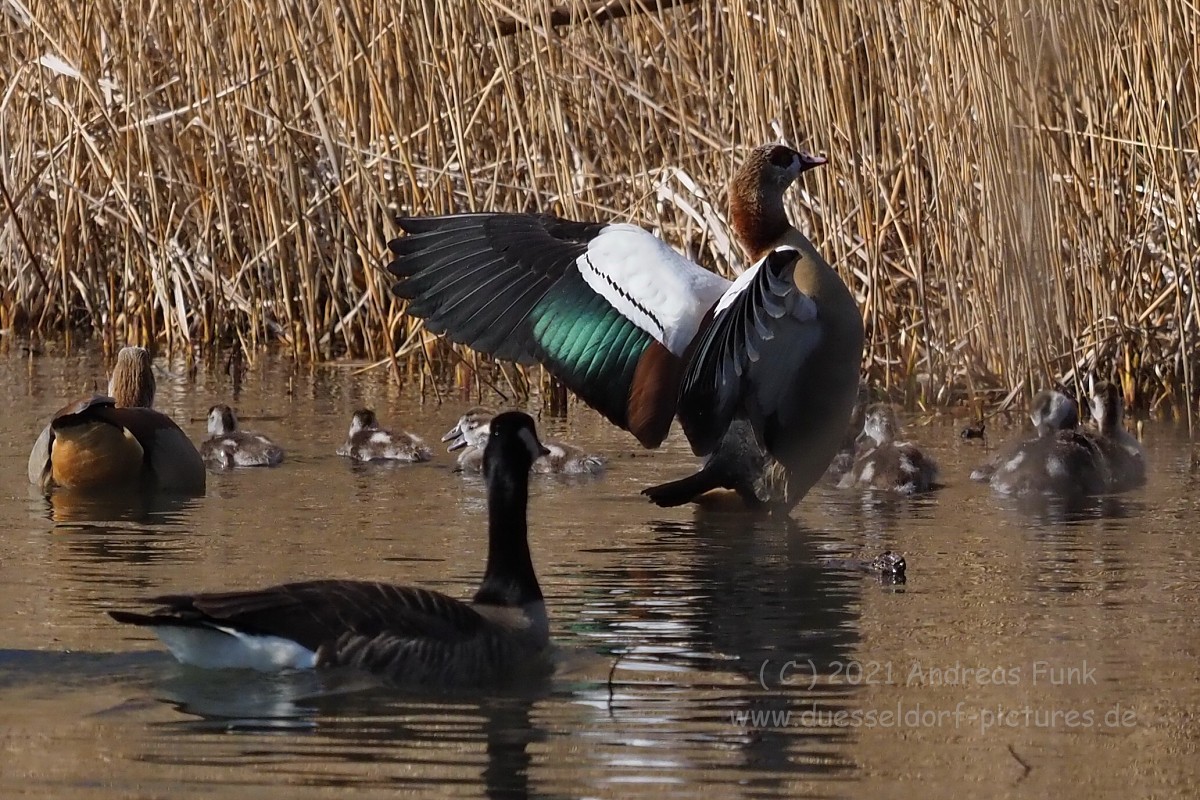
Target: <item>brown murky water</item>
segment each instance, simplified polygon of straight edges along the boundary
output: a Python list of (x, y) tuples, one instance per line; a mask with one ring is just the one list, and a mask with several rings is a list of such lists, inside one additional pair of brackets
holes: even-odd
[[(213, 474), (204, 499), (129, 508), (47, 502), (25, 485), (27, 449), (49, 413), (105, 374), (96, 355), (23, 359), (15, 347), (0, 356), (0, 476), (0, 797), (341, 797), (345, 796), (564, 797), (1032, 796), (1065, 798), (1195, 797), (1200, 689), (1200, 507), (1192, 449), (1181, 430), (1152, 424), (1146, 431), (1153, 469), (1148, 489), (1080, 509), (1022, 510), (1005, 505), (964, 477), (985, 451), (957, 439), (949, 421), (910, 429), (940, 458), (948, 488), (927, 498), (897, 501), (820, 488), (798, 509), (792, 525), (653, 508), (636, 491), (692, 463), (677, 433), (663, 451), (647, 455), (584, 408), (541, 428), (610, 455), (611, 471), (601, 480), (537, 479), (531, 504), (533, 548), (564, 665), (559, 675), (534, 691), (502, 696), (418, 695), (369, 690), (322, 676), (207, 672), (179, 667), (147, 634), (112, 623), (102, 611), (148, 594), (331, 576), (413, 582), (461, 596), (472, 591), (485, 555), (483, 486), (453, 473), (449, 455), (412, 467), (353, 466), (334, 455), (354, 407), (373, 405), (385, 419), (436, 440), (470, 401), (422, 404), (376, 373), (356, 375), (346, 367), (294, 372), (288, 362), (265, 359), (249, 373), (237, 403), (249, 427), (272, 435), (289, 449), (282, 468)], [(208, 405), (230, 399), (227, 378), (202, 375), (191, 384), (161, 362), (159, 405), (199, 440)], [(892, 588), (829, 559), (901, 550), (909, 566), (907, 585)]]

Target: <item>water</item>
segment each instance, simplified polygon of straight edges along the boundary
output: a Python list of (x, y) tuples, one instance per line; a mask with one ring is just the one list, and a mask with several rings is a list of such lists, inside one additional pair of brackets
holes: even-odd
[[(801, 797), (918, 796), (1192, 797), (1196, 794), (1200, 636), (1197, 482), (1192, 449), (1182, 431), (1164, 424), (1146, 427), (1152, 468), (1149, 488), (1079, 509), (1010, 507), (964, 477), (985, 449), (959, 440), (949, 419), (908, 428), (940, 460), (948, 488), (924, 499), (896, 500), (820, 488), (798, 509), (791, 524), (652, 507), (636, 494), (644, 485), (681, 474), (692, 462), (676, 431), (664, 450), (649, 455), (584, 408), (540, 423), (543, 431), (609, 454), (610, 472), (601, 480), (536, 479), (531, 500), (532, 546), (560, 651), (560, 673), (543, 685), (499, 695), (406, 694), (371, 687), (350, 675), (265, 675), (200, 671), (177, 665), (147, 633), (112, 623), (102, 612), (159, 592), (253, 586), (318, 576), (377, 579), (417, 584), (465, 597), (473, 590), (485, 555), (483, 485), (453, 473), (449, 455), (422, 466), (353, 466), (334, 455), (355, 408), (364, 405), (434, 442), (473, 400), (424, 403), (375, 373), (334, 366), (309, 372), (266, 357), (249, 372), (236, 403), (248, 428), (272, 435), (289, 450), (283, 467), (212, 474), (204, 499), (105, 507), (42, 498), (24, 482), (27, 450), (48, 415), (105, 373), (93, 353), (25, 359), (15, 347), (0, 354), (0, 387), (8, 413), (0, 417), (0, 525), (0, 797), (323, 797), (412, 795), (462, 797)], [(200, 373), (191, 380), (168, 366), (159, 376), (159, 404), (198, 441), (208, 405), (232, 397), (226, 376)], [(889, 548), (906, 554), (908, 584), (891, 587), (834, 559), (872, 555)]]

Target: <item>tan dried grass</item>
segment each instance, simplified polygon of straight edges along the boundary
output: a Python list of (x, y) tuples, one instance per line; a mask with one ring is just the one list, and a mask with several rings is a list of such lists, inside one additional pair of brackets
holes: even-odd
[(874, 379), (919, 404), (941, 405), (968, 396), (991, 397), (1092, 371), (1120, 379), (1130, 400), (1152, 405), (1195, 398), (1198, 242), (1198, 12), (1187, 2), (1028, 2), (997, 0), (814, 3), (698, 2), (606, 22), (567, 19), (536, 0), (348, 0), (179, 4), (138, 1), (0, 0), (0, 324), (45, 335), (64, 330), (96, 330), (111, 344), (133, 341), (198, 352), (283, 342), (304, 360), (361, 356), (397, 365), (407, 356), (436, 360), (439, 353), (388, 294), (381, 256), (393, 213), (540, 208), (579, 218), (625, 218), (651, 226), (717, 271), (736, 269), (724, 226), (721, 190), (745, 147), (780, 136), (832, 156), (793, 196), (793, 213), (861, 297), (870, 343), (864, 366)]

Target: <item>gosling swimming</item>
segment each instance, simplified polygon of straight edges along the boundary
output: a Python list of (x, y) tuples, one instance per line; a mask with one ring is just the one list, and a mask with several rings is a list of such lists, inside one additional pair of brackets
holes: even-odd
[(876, 404), (869, 407), (866, 412), (853, 466), (840, 480), (838, 488), (859, 488), (892, 491), (903, 494), (911, 494), (928, 491), (935, 487), (938, 471), (936, 463), (911, 442), (896, 442), (899, 426), (894, 409), (889, 404)]
[(367, 409), (360, 409), (354, 413), (346, 442), (337, 450), (337, 454), (361, 462), (367, 462), (377, 460), (390, 460), (413, 463), (429, 461), (432, 457), (432, 451), (420, 437), (405, 432), (395, 433), (381, 428), (374, 411)]
[[(458, 470), (464, 472), (480, 472), (482, 467), (483, 446), (486, 441), (493, 412), (483, 407), (474, 407), (463, 414), (455, 425), (442, 438), (442, 442), (449, 442), (448, 451), (462, 450), (457, 459)], [(544, 441), (548, 453), (535, 461), (533, 468), (534, 474), (594, 475), (603, 472), (606, 466), (606, 458), (588, 453), (576, 446), (556, 441)]]
[(221, 469), (230, 469), (234, 467), (275, 466), (281, 463), (284, 457), (284, 450), (262, 434), (239, 430), (235, 412), (227, 405), (220, 404), (210, 407), (207, 428), (210, 435), (201, 445), (200, 452), (207, 463)]

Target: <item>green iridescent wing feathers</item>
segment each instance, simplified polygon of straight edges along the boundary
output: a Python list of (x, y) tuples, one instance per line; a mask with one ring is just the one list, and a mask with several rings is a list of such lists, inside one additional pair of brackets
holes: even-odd
[(606, 224), (573, 222), (546, 215), (474, 214), (442, 217), (402, 218), (397, 221), (409, 235), (388, 243), (394, 257), (387, 270), (399, 279), (392, 291), (408, 301), (409, 312), (425, 320), (426, 329), (496, 358), (521, 363), (541, 363), (581, 398), (623, 429), (629, 427), (627, 403), (638, 360), (654, 340), (588, 286), (574, 263)]

